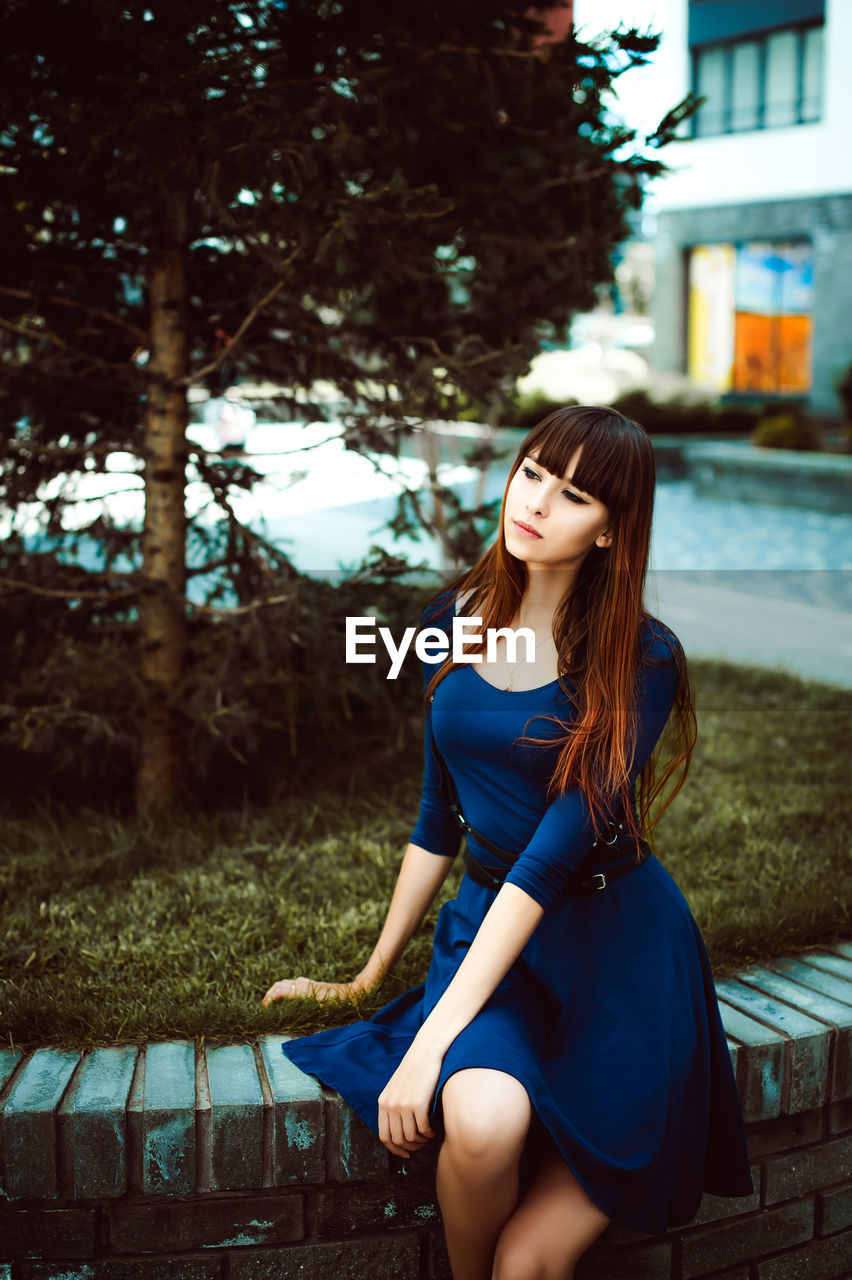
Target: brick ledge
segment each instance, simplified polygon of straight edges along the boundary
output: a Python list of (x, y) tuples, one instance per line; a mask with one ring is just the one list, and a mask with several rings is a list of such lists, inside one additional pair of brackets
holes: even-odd
[[(115, 1198), (133, 1192), (151, 1196), (251, 1190), (382, 1177), (398, 1165), (339, 1097), (289, 1062), (280, 1051), (283, 1035), (264, 1035), (257, 1041), (196, 1050), (190, 1041), (104, 1047), (85, 1052), (40, 1049), (28, 1055), (8, 1048), (0, 1049), (0, 1191), (6, 1200)], [(825, 1106), (852, 1103), (852, 943), (840, 943), (830, 948), (745, 969), (715, 983), (746, 1122), (750, 1124), (803, 1114)]]

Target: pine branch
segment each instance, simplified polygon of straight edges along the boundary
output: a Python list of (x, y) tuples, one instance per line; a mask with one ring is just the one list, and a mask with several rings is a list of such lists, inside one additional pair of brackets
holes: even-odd
[[(306, 453), (313, 449), (323, 447), (335, 439), (340, 438), (340, 432), (335, 432), (325, 437), (290, 450), (271, 450), (244, 452), (245, 462), (250, 465), (252, 459), (263, 458), (291, 457)], [(228, 451), (209, 449), (192, 442), (188, 456), (191, 460), (196, 456), (203, 459), (224, 457)], [(129, 474), (139, 474), (137, 471)], [(229, 453), (229, 458), (234, 455)]]
[[(225, 360), (232, 357), (235, 348), (254, 320), (263, 309), (278, 294), (285, 284), (285, 280), (281, 279), (269, 290), (244, 318), (236, 330), (230, 341), (217, 356), (214, 360), (178, 382), (178, 386), (189, 386), (199, 381), (211, 373), (216, 371)], [(292, 255), (281, 264), (286, 266), (295, 255)]]
[[(418, 344), (428, 347), (439, 360), (449, 368), (458, 370), (471, 368), (497, 360), (504, 361), (510, 354), (523, 352), (524, 344), (517, 343), (482, 353), (470, 358), (456, 355), (443, 351), (435, 338), (428, 335), (401, 335), (392, 337), (393, 343), (404, 344)], [(479, 340), (479, 335), (468, 335), (456, 344), (456, 352), (462, 352), (465, 345)]]
[[(423, 60), (438, 57), (442, 59), (448, 54), (461, 54), (474, 59), (478, 62), (482, 59), (483, 50), (479, 45), (468, 46), (445, 43), (429, 47), (405, 41), (394, 41), (392, 49), (401, 49), (414, 52)], [(541, 61), (544, 55), (541, 48), (528, 50), (509, 47), (492, 46), (488, 52), (493, 56), (501, 58)], [(380, 46), (385, 42), (378, 38), (375, 45)]]
[(0, 585), (9, 589), (7, 594), (17, 591), (24, 591), (38, 596), (63, 599), (74, 599), (87, 598), (105, 601), (127, 598), (138, 593), (138, 588), (130, 585), (118, 590), (104, 591), (79, 589), (75, 590), (63, 590), (42, 587), (35, 584), (0, 576)]
[[(129, 360), (120, 362), (108, 361), (76, 348), (46, 327), (40, 328), (30, 328), (0, 317), (0, 327), (32, 341), (47, 340), (76, 359), (93, 367), (126, 373), (130, 371), (129, 366), (133, 363)], [(139, 370), (143, 375), (145, 370)]]
[[(44, 444), (34, 441), (3, 440), (3, 450), (11, 451), (29, 458), (48, 456), (71, 459), (79, 457), (100, 456), (107, 457), (117, 453), (129, 453), (141, 459), (143, 455), (141, 448), (137, 445), (125, 442), (121, 443), (82, 445), (71, 447), (62, 445)], [(141, 475), (140, 470), (121, 471), (122, 474)]]
[(290, 595), (279, 595), (237, 606), (229, 607), (222, 607), (198, 604), (188, 600), (187, 603), (191, 609), (197, 612), (213, 615), (233, 616), (246, 614), (259, 609), (283, 603), (292, 603), (294, 597)]
[(186, 576), (187, 580), (193, 577), (208, 574), (220, 569), (229, 567), (232, 563), (232, 559), (226, 555), (216, 560), (207, 563), (203, 565), (187, 567), (186, 572)]
[(0, 286), (0, 293), (8, 296), (30, 301), (38, 305), (44, 303), (80, 310), (87, 314), (98, 317), (128, 332), (138, 344), (147, 342), (147, 336), (144, 329), (112, 313), (74, 299), (53, 295), (42, 296), (34, 292)]
[(62, 703), (21, 707), (4, 703), (0, 704), (0, 719), (15, 721), (21, 719), (26, 724), (33, 717), (49, 717), (96, 728), (108, 738), (116, 738), (116, 732), (105, 717), (79, 708), (71, 707), (67, 701)]
[[(64, 505), (75, 505), (83, 503), (89, 503), (100, 502), (111, 497), (119, 497), (127, 494), (142, 493), (146, 492), (142, 484), (102, 493), (87, 495), (75, 495), (63, 492), (62, 501)], [(107, 475), (117, 474), (113, 471), (105, 472), (90, 472), (78, 473), (89, 476), (96, 474)], [(134, 475), (141, 478), (140, 473), (136, 471), (127, 471), (122, 474)], [(36, 501), (46, 502), (48, 500), (36, 498)]]
[(606, 175), (611, 172), (610, 166), (600, 166), (595, 168), (550, 179), (535, 185), (530, 189), (536, 192), (545, 191), (564, 186), (571, 186)]

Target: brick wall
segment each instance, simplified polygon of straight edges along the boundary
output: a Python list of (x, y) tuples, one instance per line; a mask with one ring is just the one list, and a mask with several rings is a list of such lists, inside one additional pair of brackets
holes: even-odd
[[(185, 1042), (94, 1049), (91, 1053), (0, 1050), (0, 1280), (314, 1280), (445, 1280), (449, 1275), (434, 1198), (433, 1149), (404, 1164), (392, 1158), (338, 1097), (299, 1071), (280, 1053), (281, 1036), (264, 1036), (258, 1043), (196, 1048)], [(756, 1193), (740, 1200), (707, 1196), (690, 1226), (653, 1238), (611, 1226), (582, 1261), (576, 1280), (848, 1280), (852, 1275), (852, 943), (749, 970), (716, 983), (749, 1133)]]

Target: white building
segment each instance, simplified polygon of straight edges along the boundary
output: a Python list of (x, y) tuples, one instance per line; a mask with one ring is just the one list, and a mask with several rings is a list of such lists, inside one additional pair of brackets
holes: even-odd
[(654, 101), (670, 107), (692, 89), (707, 98), (690, 126), (691, 138), (668, 146), (661, 155), (674, 171), (654, 186), (653, 205), (657, 209), (654, 366), (688, 373), (695, 383), (731, 398), (804, 400), (816, 411), (837, 414), (836, 381), (852, 360), (852, 79), (852, 0), (658, 0), (647, 7), (649, 20), (664, 36), (651, 70)]

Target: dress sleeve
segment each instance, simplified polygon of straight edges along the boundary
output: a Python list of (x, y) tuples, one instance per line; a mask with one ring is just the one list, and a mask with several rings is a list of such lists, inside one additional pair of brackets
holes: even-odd
[[(424, 719), (424, 762), (420, 809), (417, 823), (408, 841), (437, 855), (453, 858), (458, 854), (462, 838), (462, 831), (450, 809), (442, 784), (440, 772), (432, 750), (431, 733), (431, 703), (426, 711)], [(424, 689), (435, 669), (434, 665), (423, 662), (423, 683)], [(443, 625), (443, 616), (427, 620), (425, 611), (421, 621), (421, 627)]]
[[(550, 803), (531, 838), (506, 877), (505, 882), (515, 884), (546, 909), (564, 888), (594, 843), (594, 830), (585, 793), (577, 786), (570, 788)], [(679, 674), (670, 642), (657, 638), (651, 649), (656, 665), (644, 664), (639, 680), (638, 703), (639, 722), (635, 755), (630, 774), (631, 785), (635, 783), (646, 764), (670, 715), (678, 687)], [(680, 644), (672, 633), (668, 633), (675, 645)]]

